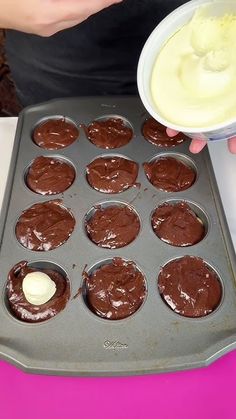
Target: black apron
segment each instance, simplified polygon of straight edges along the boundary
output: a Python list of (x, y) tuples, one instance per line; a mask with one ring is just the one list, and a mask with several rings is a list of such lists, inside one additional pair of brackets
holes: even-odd
[(163, 18), (175, 8), (187, 2), (182, 0), (125, 0), (120, 4), (114, 5), (92, 16), (84, 22), (73, 28), (65, 30), (48, 38), (22, 33), (11, 30), (7, 30), (6, 51), (8, 60), (15, 83), (18, 96), (23, 106), (59, 97), (87, 95), (114, 95), (137, 94), (136, 75), (138, 59), (143, 46), (150, 33)]

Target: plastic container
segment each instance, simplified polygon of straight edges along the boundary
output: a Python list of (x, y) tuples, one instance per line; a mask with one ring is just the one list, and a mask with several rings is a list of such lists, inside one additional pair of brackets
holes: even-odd
[(150, 84), (153, 67), (159, 52), (162, 48), (164, 43), (184, 25), (190, 21), (198, 7), (204, 5), (209, 5), (209, 15), (219, 16), (229, 12), (236, 13), (236, 1), (231, 1), (215, 0), (211, 1), (201, 0), (193, 0), (176, 9), (163, 20), (160, 23), (153, 31), (147, 40), (144, 46), (139, 60), (137, 76), (138, 88), (141, 100), (149, 113), (158, 121), (164, 125), (169, 127), (175, 130), (183, 132), (191, 138), (195, 138), (214, 141), (217, 140), (224, 140), (236, 136), (236, 118), (226, 122), (202, 128), (196, 127), (191, 128), (174, 124), (165, 119), (159, 114), (156, 106), (153, 101), (151, 93)]

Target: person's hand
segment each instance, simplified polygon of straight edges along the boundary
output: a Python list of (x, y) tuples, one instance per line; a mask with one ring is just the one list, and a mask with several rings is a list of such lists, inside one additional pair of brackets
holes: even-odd
[(13, 29), (43, 36), (50, 36), (61, 30), (74, 26), (84, 21), (91, 15), (113, 4), (121, 2), (123, 0), (0, 0), (0, 27), (6, 29)]
[[(189, 150), (193, 153), (198, 153), (204, 148), (207, 143), (208, 142), (200, 139), (194, 139), (193, 141), (192, 139), (189, 148)], [(228, 148), (231, 153), (236, 154), (236, 137), (233, 137), (228, 140)], [(166, 130), (168, 136), (173, 137), (178, 134), (178, 132), (172, 129), (168, 128)]]

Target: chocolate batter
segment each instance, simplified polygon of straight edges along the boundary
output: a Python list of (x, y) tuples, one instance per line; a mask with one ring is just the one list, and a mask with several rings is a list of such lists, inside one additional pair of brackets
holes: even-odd
[(30, 250), (39, 251), (46, 251), (54, 249), (60, 246), (68, 240), (74, 229), (75, 223), (75, 219), (69, 210), (61, 205), (61, 201), (53, 200), (55, 201), (49, 201), (42, 203), (38, 203), (25, 210), (19, 218), (16, 227), (16, 236), (19, 242), (25, 247)]
[(136, 162), (120, 157), (113, 156), (115, 157), (100, 157), (91, 162), (87, 167), (87, 179), (90, 185), (95, 189), (101, 192), (106, 193), (118, 193), (123, 191), (129, 188), (134, 185), (138, 174), (138, 165)]
[(205, 229), (202, 222), (186, 202), (180, 202), (175, 204), (165, 203), (157, 208), (154, 212), (152, 218), (152, 226), (154, 231), (159, 238), (170, 245), (177, 246), (190, 246), (201, 241), (205, 234)]
[(108, 118), (110, 119), (93, 121), (88, 127), (84, 127), (88, 138), (93, 144), (100, 148), (108, 149), (112, 149), (121, 147), (127, 144), (131, 140), (133, 136), (133, 132), (131, 128), (125, 124), (125, 122), (120, 118)]
[(89, 238), (100, 247), (113, 249), (114, 248), (120, 248), (125, 246), (132, 242), (138, 235), (140, 228), (140, 222), (138, 217), (134, 211), (128, 206), (121, 206), (115, 205), (104, 208), (97, 208), (94, 214), (86, 224), (86, 228)]
[(161, 269), (158, 279), (158, 286), (160, 294), (163, 299), (170, 308), (177, 313), (187, 317), (201, 317), (207, 315), (216, 309), (220, 302), (222, 294), (221, 284), (216, 274), (211, 268), (207, 266), (201, 258), (190, 256), (185, 256), (181, 258), (170, 262)]
[(184, 142), (187, 138), (184, 134), (180, 133), (178, 134), (174, 137), (169, 137), (166, 132), (166, 127), (161, 124), (153, 118), (148, 118), (144, 123), (142, 129), (142, 133), (145, 139), (151, 143), (159, 147), (174, 147)]
[(26, 178), (26, 183), (29, 188), (35, 192), (42, 195), (51, 195), (61, 193), (63, 192), (71, 186), (74, 180), (75, 176), (75, 171), (73, 166), (61, 160), (56, 158), (40, 156), (34, 160), (28, 171)]
[(125, 261), (120, 258), (113, 258), (112, 262), (99, 268), (89, 276), (85, 271), (83, 274), (86, 285), (87, 293), (87, 301), (90, 308), (94, 313), (101, 317), (113, 320), (122, 319), (127, 317), (134, 313), (139, 308), (143, 302), (146, 294), (146, 287), (144, 277), (133, 262), (129, 261)]
[(28, 273), (37, 271), (39, 270), (28, 266), (26, 261), (22, 261), (15, 265), (8, 274), (8, 280), (6, 290), (6, 292), (10, 307), (14, 315), (19, 319), (26, 322), (34, 323), (48, 320), (56, 315), (65, 308), (70, 296), (70, 287), (68, 278), (63, 277), (59, 272), (49, 269), (41, 269), (40, 271), (48, 275), (54, 282), (56, 286), (56, 291), (52, 298), (46, 303), (39, 305), (35, 305), (28, 302), (25, 297), (22, 287), (23, 280)]
[(40, 147), (49, 150), (56, 150), (64, 148), (70, 145), (78, 138), (79, 134), (77, 127), (73, 124), (69, 122), (64, 118), (58, 119), (49, 119), (36, 127), (33, 133), (33, 139), (36, 144)]
[(148, 179), (155, 187), (164, 191), (175, 192), (185, 190), (189, 188), (194, 182), (196, 178), (196, 174), (193, 168), (185, 164), (181, 161), (175, 158), (171, 157), (161, 157), (151, 162), (143, 164), (144, 170), (146, 175)]

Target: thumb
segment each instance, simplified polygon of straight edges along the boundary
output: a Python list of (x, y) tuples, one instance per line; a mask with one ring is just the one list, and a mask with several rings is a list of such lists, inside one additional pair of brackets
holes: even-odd
[(173, 137), (177, 135), (178, 133), (179, 132), (170, 128), (166, 128), (166, 132), (169, 137)]
[(195, 154), (199, 153), (205, 146), (208, 143), (206, 142), (208, 141), (199, 139), (195, 139), (191, 141), (189, 148), (190, 151)]
[(231, 153), (236, 154), (236, 137), (233, 137), (229, 139), (228, 142), (228, 148)]

